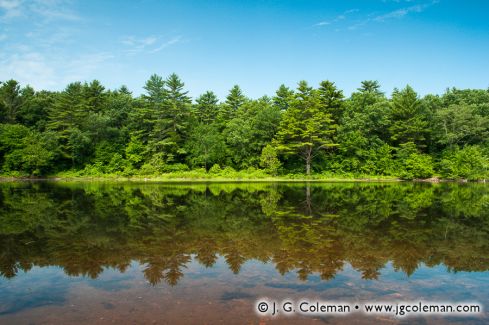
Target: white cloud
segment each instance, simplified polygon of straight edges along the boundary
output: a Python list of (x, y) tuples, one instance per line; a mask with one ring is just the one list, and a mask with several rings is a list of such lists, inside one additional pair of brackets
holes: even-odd
[[(355, 30), (367, 25), (373, 22), (381, 23), (385, 22), (389, 20), (401, 19), (406, 16), (412, 13), (420, 13), (429, 7), (438, 3), (438, 0), (434, 0), (430, 2), (397, 9), (380, 15), (376, 14), (370, 14), (367, 18), (358, 21), (351, 25), (346, 28), (349, 30)], [(408, 0), (401, 0), (399, 1), (393, 1), (396, 2), (411, 2)]]
[(28, 84), (38, 89), (50, 89), (58, 85), (57, 84), (54, 69), (46, 62), (46, 58), (39, 53), (33, 52), (32, 53), (22, 54), (15, 54), (7, 58), (1, 60), (0, 69), (0, 75), (4, 76), (8, 76), (8, 79), (14, 79), (25, 85)]
[(1, 10), (0, 22), (8, 20), (17, 17), (22, 16), (22, 1), (20, 0), (0, 0), (0, 12)]
[(5, 76), (9, 79), (14, 79), (25, 85), (29, 84), (37, 89), (44, 89), (57, 90), (62, 89), (70, 82), (88, 80), (94, 77), (97, 71), (113, 58), (111, 54), (103, 52), (80, 55), (72, 59), (59, 55), (50, 56), (37, 52), (30, 51), (18, 54), (4, 55), (0, 56), (0, 75)]
[(329, 21), (322, 21), (318, 23), (314, 26), (322, 26), (329, 25), (332, 23)]
[(154, 44), (156, 42), (157, 38), (153, 36), (151, 36), (144, 38), (139, 39), (133, 36), (129, 36), (122, 39), (121, 43), (128, 46), (131, 46), (139, 48), (143, 48), (150, 45)]
[(422, 4), (398, 9), (376, 17), (375, 16), (374, 20), (379, 22), (383, 22), (389, 19), (398, 19), (403, 17), (409, 14), (410, 13), (419, 13), (423, 11), (430, 6), (436, 3), (437, 2), (431, 2), (433, 3)]
[(20, 0), (0, 0), (0, 9), (7, 11), (9, 10), (13, 10), (19, 7), (21, 2)]
[(178, 43), (182, 41), (182, 37), (180, 36), (173, 37), (172, 39), (163, 42), (158, 45), (160, 37), (153, 36), (149, 36), (144, 38), (137, 38), (133, 36), (129, 36), (122, 39), (121, 43), (127, 47), (125, 53), (132, 55), (143, 52), (148, 53), (155, 53), (160, 51), (170, 46)]
[(69, 82), (87, 80), (93, 78), (96, 72), (110, 60), (114, 58), (112, 54), (105, 52), (95, 53), (83, 54), (68, 62), (66, 64), (64, 68), (64, 79), (60, 82), (64, 85), (68, 84)]
[(133, 36), (129, 36), (122, 39), (120, 42), (128, 48), (124, 52), (131, 55), (136, 54), (147, 50), (147, 48), (152, 46), (156, 42), (158, 38), (154, 36), (150, 36), (142, 38), (137, 38)]
[(358, 9), (350, 9), (330, 20), (322, 21), (315, 24), (314, 26), (324, 26), (333, 24), (341, 21), (346, 19), (348, 15), (353, 13), (358, 12)]
[(170, 46), (181, 42), (182, 41), (182, 37), (181, 36), (177, 36), (165, 42), (158, 47), (150, 51), (150, 53), (155, 53), (160, 51)]
[(0, 0), (0, 22), (6, 23), (18, 18), (26, 18), (38, 20), (41, 19), (45, 22), (60, 20), (78, 21), (82, 19), (70, 8), (71, 2), (67, 0), (35, 0), (31, 1), (19, 0)]
[(43, 18), (48, 21), (57, 20), (78, 21), (82, 19), (75, 13), (69, 9), (56, 6), (55, 7), (42, 4), (37, 4), (33, 4), (30, 9), (31, 9), (33, 13), (37, 14)]

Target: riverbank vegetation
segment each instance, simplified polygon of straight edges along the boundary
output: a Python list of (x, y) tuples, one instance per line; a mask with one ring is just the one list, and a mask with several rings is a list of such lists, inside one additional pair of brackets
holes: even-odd
[(363, 81), (357, 90), (348, 97), (331, 81), (324, 81), (314, 87), (302, 80), (294, 90), (281, 85), (273, 97), (247, 98), (238, 85), (233, 87), (223, 102), (210, 90), (194, 99), (190, 98), (181, 79), (174, 73), (166, 78), (153, 74), (146, 83), (143, 95), (135, 96), (124, 86), (116, 90), (107, 90), (98, 81), (70, 83), (63, 91), (37, 91), (27, 85), (23, 87), (13, 80), (0, 83), (0, 174), (7, 176), (41, 176), (56, 175), (68, 177), (91, 176), (100, 177), (108, 175), (119, 176), (202, 178), (217, 177), (228, 178), (305, 177), (320, 178), (377, 176), (381, 178), (396, 178), (409, 179), (439, 176), (443, 178), (475, 180), (489, 178), (489, 90), (449, 89), (442, 95), (428, 95), (421, 97), (409, 85), (387, 96), (376, 81)]

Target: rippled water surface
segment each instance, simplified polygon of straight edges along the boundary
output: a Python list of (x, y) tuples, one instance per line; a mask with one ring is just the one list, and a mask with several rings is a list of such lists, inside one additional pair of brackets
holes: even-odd
[(345, 316), (294, 315), (273, 317), (255, 313), (255, 304), (259, 299), (299, 301), (303, 299), (352, 303), (416, 301), (451, 302), (478, 302), (489, 309), (489, 186), (485, 184), (421, 184), (417, 183), (373, 184), (358, 183), (310, 184), (194, 184), (70, 183), (0, 183), (0, 324), (489, 324), (489, 316), (485, 311), (478, 316), (421, 316), (398, 318), (387, 315), (367, 315), (358, 312)]

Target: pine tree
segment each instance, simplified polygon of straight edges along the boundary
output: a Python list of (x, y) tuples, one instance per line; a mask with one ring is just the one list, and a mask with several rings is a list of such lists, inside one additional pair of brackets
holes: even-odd
[(88, 84), (86, 82), (83, 86), (83, 90), (85, 99), (90, 111), (95, 112), (100, 112), (106, 107), (107, 93), (104, 88), (98, 80), (94, 80)]
[(284, 85), (282, 84), (276, 92), (276, 94), (273, 100), (274, 105), (278, 107), (281, 111), (286, 111), (290, 105), (291, 101), (292, 101), (294, 96), (294, 92)]
[(342, 91), (335, 86), (334, 82), (328, 81), (322, 81), (318, 90), (319, 101), (321, 105), (326, 112), (330, 113), (335, 123), (338, 124), (341, 120), (343, 113), (343, 104), (344, 96)]
[(407, 86), (402, 90), (395, 89), (392, 96), (390, 117), (391, 117), (392, 124), (389, 129), (392, 142), (397, 145), (413, 142), (420, 149), (426, 147), (425, 143), (428, 125), (426, 118), (422, 109), (421, 102), (418, 98), (417, 93), (409, 86)]
[(20, 86), (17, 81), (13, 80), (9, 80), (0, 84), (0, 121), (2, 120), (8, 123), (15, 123), (16, 121), (17, 115), (22, 105), (22, 100)]
[(220, 124), (224, 125), (228, 121), (229, 121), (235, 117), (238, 110), (246, 101), (246, 97), (243, 94), (241, 89), (237, 84), (231, 88), (224, 104), (220, 107), (218, 119)]
[(226, 98), (226, 104), (230, 107), (233, 112), (237, 111), (242, 104), (246, 101), (246, 99), (242, 92), (241, 88), (237, 85), (235, 85), (230, 91), (227, 97)]
[[(378, 81), (370, 80), (366, 80), (361, 82), (361, 87), (357, 88), (361, 96), (361, 104), (359, 108), (362, 113), (367, 105), (371, 105), (378, 101), (384, 95), (380, 90), (380, 85)], [(353, 99), (356, 94), (352, 94)]]
[(130, 120), (129, 126), (133, 135), (146, 145), (150, 140), (151, 134), (158, 120), (163, 118), (163, 104), (166, 97), (166, 92), (164, 87), (165, 83), (162, 77), (155, 74), (152, 74), (143, 88), (146, 90), (146, 94), (143, 94), (135, 103), (135, 109), (129, 114)]
[(49, 111), (49, 121), (47, 126), (49, 130), (55, 131), (58, 137), (59, 147), (61, 153), (64, 158), (71, 159), (73, 167), (76, 162), (77, 151), (83, 144), (77, 142), (81, 141), (86, 142), (86, 135), (81, 131), (82, 125), (86, 120), (88, 115), (88, 106), (84, 98), (83, 87), (81, 83), (78, 82), (69, 84), (65, 90), (58, 95), (53, 105)]
[(275, 144), (278, 150), (287, 154), (298, 154), (305, 162), (306, 175), (310, 175), (312, 162), (315, 155), (321, 150), (337, 146), (333, 141), (333, 137), (335, 130), (331, 116), (321, 105), (318, 91), (308, 86), (307, 82), (301, 81), (298, 86), (297, 91), (290, 107), (283, 115), (275, 140)]
[(172, 162), (177, 155), (184, 154), (183, 143), (187, 132), (191, 100), (187, 91), (184, 91), (184, 84), (176, 74), (172, 74), (162, 83), (158, 81), (158, 85), (163, 85), (163, 89), (159, 88), (151, 89), (152, 94), (151, 99), (155, 100), (154, 104), (156, 108), (153, 112), (153, 127), (149, 135), (148, 144), (151, 152), (163, 155), (167, 162)]
[(211, 91), (207, 91), (196, 99), (196, 112), (195, 112), (200, 123), (207, 124), (211, 124), (217, 117), (219, 107), (218, 104), (218, 99), (216, 95)]

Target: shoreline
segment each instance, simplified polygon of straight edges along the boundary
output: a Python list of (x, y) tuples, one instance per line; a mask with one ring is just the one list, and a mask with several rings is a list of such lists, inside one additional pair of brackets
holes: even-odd
[(217, 183), (221, 182), (224, 183), (268, 183), (279, 182), (286, 183), (321, 182), (403, 182), (403, 180), (396, 178), (377, 178), (373, 177), (369, 178), (343, 178), (339, 177), (323, 178), (293, 178), (275, 177), (251, 178), (235, 177), (237, 178), (219, 177), (200, 178), (198, 177), (161, 177), (157, 176), (141, 177), (136, 177), (110, 176), (104, 177), (96, 176), (92, 177), (88, 176), (68, 177), (52, 176), (54, 177), (0, 177), (0, 182), (31, 181), (42, 181), (65, 182), (79, 181), (80, 182), (103, 181), (126, 182), (139, 182), (162, 183), (204, 183), (208, 182)]
[(127, 182), (172, 183), (306, 183), (351, 183), (355, 182), (376, 183), (420, 182), (421, 183), (486, 183), (486, 179), (470, 181), (463, 179), (456, 180), (452, 179), (443, 179), (435, 177), (424, 179), (403, 180), (399, 178), (381, 177), (368, 177), (350, 178), (344, 177), (304, 178), (273, 177), (253, 178), (237, 177), (233, 178), (225, 177), (185, 177), (151, 176), (143, 177), (139, 176), (135, 177), (113, 176), (73, 176), (69, 177), (59, 176), (33, 177), (0, 176), (0, 182), (60, 182)]

